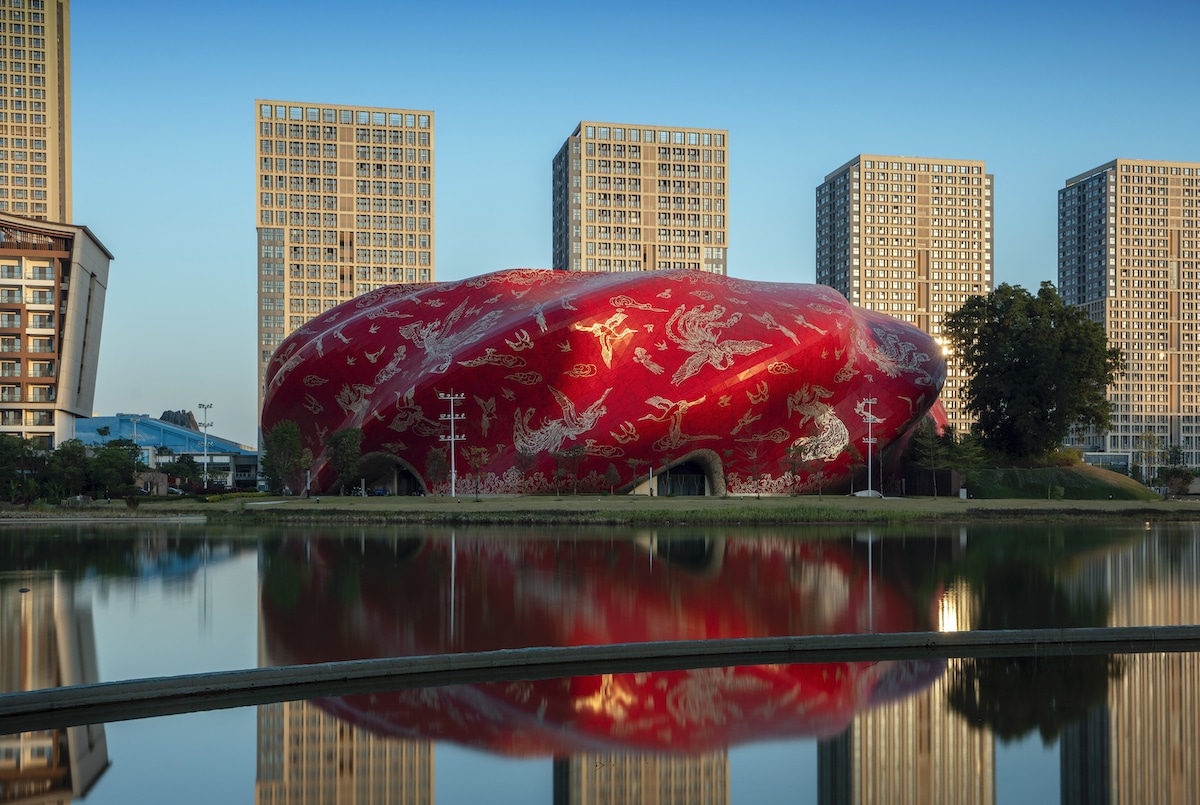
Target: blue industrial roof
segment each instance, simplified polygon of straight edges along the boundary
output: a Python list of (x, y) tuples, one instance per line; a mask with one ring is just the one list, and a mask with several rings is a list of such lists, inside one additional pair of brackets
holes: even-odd
[[(82, 418), (76, 420), (74, 437), (89, 445), (99, 445), (114, 439), (128, 439), (143, 447), (170, 448), (175, 454), (192, 453), (203, 453), (205, 436), (202, 432), (169, 423), (149, 416), (118, 413), (114, 416)], [(257, 455), (256, 449), (214, 435), (210, 432), (207, 437), (209, 453), (236, 453), (246, 455)], [(110, 430), (108, 435), (100, 436), (97, 431), (106, 427)]]

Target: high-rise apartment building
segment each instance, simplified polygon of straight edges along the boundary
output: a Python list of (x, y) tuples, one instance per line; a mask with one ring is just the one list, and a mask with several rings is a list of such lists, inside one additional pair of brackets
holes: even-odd
[(433, 741), (404, 739), (376, 733), (328, 713), (309, 700), (260, 705), (257, 714), (257, 769), (254, 800), (257, 805), (375, 805), (432, 805), (435, 801), (435, 749)]
[(92, 415), (102, 323), (111, 254), (87, 228), (0, 214), (0, 434), (33, 440), (43, 449), (52, 449), (74, 436), (75, 419)]
[[(983, 161), (885, 156), (860, 154), (828, 175), (816, 191), (816, 282), (834, 287), (854, 305), (883, 312), (924, 329), (941, 342), (942, 320), (972, 296), (993, 291), (993, 178)], [(967, 432), (973, 420), (962, 406), (963, 369), (953, 354), (947, 354), (947, 378), (941, 396), (949, 421), (960, 433)]]
[(69, 0), (0, 0), (0, 187), (0, 212), (64, 223), (71, 221), (71, 134)]
[(265, 370), (275, 349), (287, 335), (318, 314), (346, 300), (388, 284), (434, 281), (434, 114), (427, 111), (259, 100), (255, 102), (258, 272), (259, 404), (261, 408)]
[(1081, 444), (1095, 462), (1127, 467), (1146, 460), (1138, 456), (1150, 445), (1182, 447), (1186, 465), (1200, 465), (1200, 408), (1200, 324), (1196, 318), (1200, 261), (1200, 163), (1118, 159), (1068, 179), (1058, 195), (1058, 288), (1065, 302), (1084, 308), (1091, 319), (1103, 325), (1110, 345), (1121, 348), (1127, 361), (1126, 370), (1108, 390), (1113, 424), (1108, 432), (1083, 434)]
[(663, 805), (726, 805), (729, 801), (729, 759), (726, 749), (700, 754), (678, 754), (630, 752), (599, 752), (556, 757), (553, 762), (553, 805), (589, 805), (593, 803)]
[(728, 251), (728, 130), (639, 126), (581, 121), (553, 159), (553, 268), (560, 270), (585, 271), (635, 271), (661, 269), (695, 269), (726, 275)]

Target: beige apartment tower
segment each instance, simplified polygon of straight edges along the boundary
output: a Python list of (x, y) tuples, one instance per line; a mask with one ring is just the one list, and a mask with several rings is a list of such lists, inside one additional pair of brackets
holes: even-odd
[[(827, 176), (816, 192), (816, 281), (836, 288), (854, 305), (883, 312), (932, 334), (944, 346), (941, 321), (960, 306), (972, 295), (989, 293), (994, 289), (993, 254), (993, 178), (983, 161), (885, 156), (860, 154)], [(950, 422), (960, 434), (968, 431), (973, 420), (962, 406), (963, 368), (953, 355), (947, 354), (948, 373), (941, 399)]]
[(1120, 347), (1127, 361), (1126, 370), (1107, 391), (1113, 414), (1109, 432), (1081, 434), (1077, 443), (1088, 453), (1088, 461), (1125, 469), (1142, 464), (1151, 474), (1162, 459), (1149, 454), (1181, 447), (1183, 463), (1194, 468), (1200, 463), (1200, 435), (1197, 431), (1200, 397), (1200, 324), (1197, 320), (1200, 259), (1200, 163), (1117, 159), (1067, 180), (1058, 194), (1058, 288), (1065, 302), (1084, 308), (1092, 320), (1104, 325), (1110, 346)]
[(600, 272), (666, 269), (691, 269), (726, 275), (728, 251), (728, 130), (689, 128), (670, 128), (582, 121), (553, 159), (553, 268), (560, 270)]
[(69, 0), (0, 0), (0, 212), (47, 221), (66, 223), (71, 221), (71, 130)]
[(259, 405), (261, 409), (265, 370), (275, 349), (285, 337), (318, 314), (363, 293), (390, 284), (435, 281), (434, 245), (434, 114), (430, 111), (314, 104), (258, 99), (255, 103), (258, 273)]
[(111, 254), (88, 228), (41, 221), (0, 213), (0, 434), (30, 440), (42, 450), (51, 450), (75, 436), (75, 419), (92, 416), (99, 352)]

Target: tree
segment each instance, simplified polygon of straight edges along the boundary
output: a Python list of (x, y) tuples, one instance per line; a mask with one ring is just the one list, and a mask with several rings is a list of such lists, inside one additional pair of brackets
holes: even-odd
[(270, 490), (277, 493), (284, 490), (285, 486), (298, 487), (300, 473), (311, 466), (313, 458), (310, 450), (303, 447), (298, 424), (289, 420), (281, 420), (264, 438), (264, 448), (261, 472)]
[(1156, 477), (1160, 463), (1160, 456), (1164, 454), (1163, 441), (1151, 431), (1146, 431), (1134, 439), (1133, 455), (1135, 463), (1140, 467), (1140, 471), (1134, 470), (1134, 477), (1142, 482), (1149, 483)]
[(50, 457), (49, 469), (54, 481), (58, 483), (61, 492), (68, 496), (81, 494), (87, 481), (89, 462), (85, 445), (78, 438), (62, 441)]
[(335, 474), (339, 490), (343, 495), (347, 481), (353, 480), (357, 472), (361, 456), (362, 430), (358, 428), (346, 428), (332, 432), (326, 442), (326, 449), (329, 455), (329, 463)]
[(0, 433), (0, 490), (5, 498), (11, 500), (16, 498), (22, 477), (19, 466), (23, 445), (21, 438)]
[(1192, 483), (1197, 477), (1196, 471), (1185, 464), (1185, 454), (1181, 445), (1174, 444), (1161, 451), (1160, 456), (1166, 465), (1159, 469), (1155, 480), (1158, 485), (1166, 487), (1170, 495), (1178, 497), (1185, 495), (1189, 492)]
[(823, 466), (825, 460), (823, 456), (810, 457), (806, 455), (806, 444), (800, 443), (791, 445), (780, 460), (781, 465), (785, 472), (790, 472), (793, 478), (793, 494), (799, 494), (799, 489), (801, 485), (801, 471), (807, 471), (810, 475), (815, 471), (817, 480), (819, 500), (823, 499)]
[(965, 408), (978, 419), (975, 428), (985, 448), (1013, 459), (1039, 461), (1055, 450), (1074, 427), (1105, 429), (1110, 425), (1111, 408), (1105, 391), (1125, 365), (1120, 349), (1108, 346), (1103, 327), (1087, 318), (1085, 311), (1065, 304), (1051, 283), (1043, 281), (1036, 297), (1021, 287), (1003, 284), (986, 296), (973, 296), (944, 320), (944, 329), (966, 372)]
[(479, 446), (472, 446), (465, 450), (465, 457), (475, 479), (475, 499), (478, 503), (480, 497), (481, 475), (484, 468), (490, 460), (490, 456), (489, 452), (486, 448)]
[(445, 449), (431, 447), (426, 456), (425, 467), (426, 479), (430, 486), (431, 490), (449, 478), (450, 469), (447, 454)]
[(746, 466), (749, 470), (748, 475), (755, 485), (756, 498), (761, 498), (761, 480), (764, 469), (764, 459), (760, 446), (756, 443), (746, 444), (742, 451), (743, 458)]
[(137, 469), (135, 460), (128, 450), (114, 441), (94, 449), (94, 455), (89, 467), (92, 488), (100, 495), (107, 497), (114, 493), (121, 495), (127, 494), (131, 489)]
[(537, 461), (537, 454), (516, 450), (514, 458), (515, 465), (520, 473), (523, 482), (528, 480), (528, 474)]
[[(42, 488), (49, 462), (46, 452), (34, 439), (4, 436), (0, 438), (3, 443), (3, 450), (0, 450), (0, 478), (7, 478), (9, 482), (6, 492), (14, 503), (27, 505), (38, 497)], [(12, 474), (6, 475), (5, 469), (10, 467)]]
[[(633, 473), (635, 488), (640, 477), (640, 467), (651, 464), (648, 459), (638, 458), (627, 458), (626, 463), (630, 468)], [(648, 495), (652, 497), (653, 490), (648, 487)]]
[(1157, 476), (1157, 483), (1167, 488), (1170, 495), (1178, 497), (1187, 494), (1193, 481), (1196, 477), (1196, 471), (1184, 466), (1169, 466), (1161, 469)]
[(610, 489), (610, 495), (615, 495), (615, 487), (621, 480), (620, 474), (614, 463), (610, 463), (607, 468), (604, 477), (604, 482)]
[(196, 484), (202, 477), (202, 471), (192, 454), (185, 454), (180, 456), (174, 461), (160, 466), (160, 470), (170, 477), (178, 479), (181, 483)]
[(978, 468), (984, 464), (984, 451), (977, 435), (972, 433), (966, 433), (954, 440), (950, 458), (950, 468), (962, 471)]
[(908, 457), (922, 467), (930, 471), (933, 485), (933, 497), (937, 499), (937, 470), (944, 467), (946, 462), (943, 447), (943, 442), (938, 433), (936, 424), (930, 418), (923, 418), (913, 433), (908, 448)]
[(577, 486), (579, 469), (584, 457), (584, 448), (580, 445), (574, 445), (563, 450), (551, 452), (556, 464), (555, 476), (556, 484), (556, 496), (560, 495), (558, 481), (561, 478), (570, 478), (573, 496), (577, 493)]

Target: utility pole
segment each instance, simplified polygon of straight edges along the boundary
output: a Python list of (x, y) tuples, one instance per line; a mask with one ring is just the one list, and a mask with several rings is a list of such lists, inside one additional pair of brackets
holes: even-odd
[(207, 429), (212, 422), (207, 421), (208, 417), (208, 412), (213, 406), (213, 404), (200, 403), (198, 406), (202, 411), (202, 416), (206, 421), (199, 423), (203, 430), (203, 436), (204, 440), (203, 447), (204, 455), (203, 478), (203, 486), (206, 491), (208, 487), (208, 448)]
[(465, 394), (455, 394), (452, 389), (449, 393), (438, 392), (438, 399), (449, 402), (449, 414), (439, 414), (439, 419), (450, 423), (450, 435), (441, 434), (438, 439), (443, 442), (449, 442), (450, 460), (451, 468), (450, 472), (451, 490), (451, 497), (456, 497), (456, 480), (455, 443), (464, 440), (466, 436), (456, 434), (455, 422), (465, 420), (465, 414), (455, 412), (455, 404), (464, 402)]
[(873, 424), (882, 421), (874, 416), (872, 408), (877, 402), (877, 398), (867, 398), (860, 402), (856, 409), (868, 427), (868, 434), (865, 440), (867, 447), (867, 468), (868, 486), (867, 493), (868, 497), (873, 497), (872, 458), (873, 446), (877, 441), (873, 436)]

